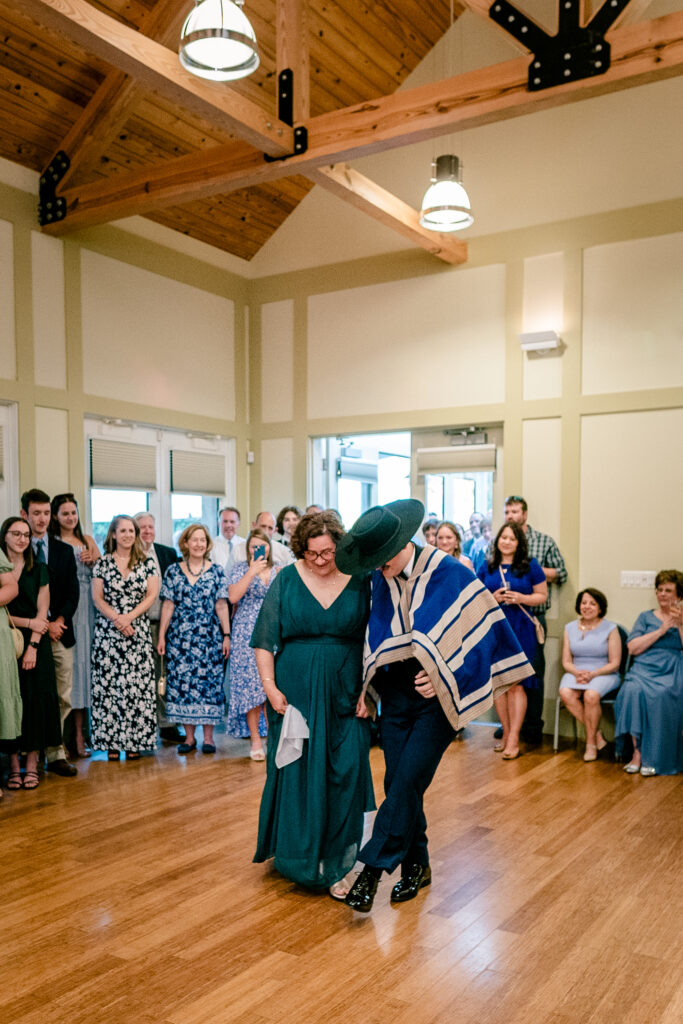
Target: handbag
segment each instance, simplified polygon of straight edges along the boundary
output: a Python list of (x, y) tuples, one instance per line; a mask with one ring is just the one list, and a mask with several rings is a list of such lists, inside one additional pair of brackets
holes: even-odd
[[(545, 632), (543, 626), (537, 618), (537, 617), (528, 612), (522, 604), (517, 605), (521, 610), (533, 623), (538, 644), (543, 645), (545, 641)], [(509, 584), (505, 578), (500, 567), (499, 570), (504, 590), (509, 590), (510, 588)]]
[(164, 657), (160, 655), (160, 673), (157, 685), (157, 691), (158, 695), (163, 697), (165, 695), (167, 686), (167, 680)]
[(25, 643), (23, 635), (20, 630), (16, 627), (12, 621), (8, 611), (5, 609), (7, 617), (9, 628), (13, 638), (16, 657), (18, 659), (22, 657), (25, 649)]

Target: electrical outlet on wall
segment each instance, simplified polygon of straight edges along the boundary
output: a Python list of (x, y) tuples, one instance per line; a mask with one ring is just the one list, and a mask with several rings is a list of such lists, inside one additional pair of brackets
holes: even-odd
[(654, 588), (654, 584), (656, 572), (647, 570), (633, 570), (629, 571), (621, 571), (621, 587), (626, 588), (643, 588), (650, 589)]

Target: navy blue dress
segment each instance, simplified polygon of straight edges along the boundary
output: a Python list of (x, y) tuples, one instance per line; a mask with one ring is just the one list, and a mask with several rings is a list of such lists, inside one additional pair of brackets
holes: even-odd
[[(536, 559), (531, 558), (529, 572), (520, 576), (513, 573), (510, 566), (501, 566), (492, 571), (487, 562), (482, 566), (477, 575), (490, 592), (494, 592), (501, 588), (503, 578), (507, 583), (510, 590), (527, 595), (532, 594), (534, 586), (545, 581), (545, 574)], [(525, 606), (501, 604), (500, 607), (517, 638), (529, 662), (533, 663), (537, 642), (534, 622), (528, 617), (533, 614), (532, 609)], [(535, 675), (521, 681), (526, 690), (538, 688), (538, 681)], [(526, 609), (527, 615), (522, 607)]]
[(167, 675), (166, 712), (169, 720), (196, 725), (219, 725), (223, 719), (225, 698), (223, 685), (225, 666), (222, 650), (223, 632), (215, 610), (217, 599), (228, 599), (228, 586), (224, 570), (214, 563), (199, 578), (194, 585), (190, 583), (178, 562), (165, 571), (160, 598), (174, 602), (174, 609), (166, 637)]

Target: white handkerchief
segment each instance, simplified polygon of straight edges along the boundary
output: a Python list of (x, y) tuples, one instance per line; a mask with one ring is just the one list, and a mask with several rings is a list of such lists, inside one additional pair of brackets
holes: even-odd
[(301, 757), (304, 739), (309, 737), (309, 729), (305, 719), (298, 709), (289, 704), (284, 715), (279, 743), (276, 751), (275, 762), (277, 768), (281, 768), (293, 762)]

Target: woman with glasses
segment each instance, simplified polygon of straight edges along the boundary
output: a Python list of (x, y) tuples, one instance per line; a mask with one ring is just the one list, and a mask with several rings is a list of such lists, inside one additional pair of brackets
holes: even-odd
[[(0, 547), (12, 565), (11, 577), (18, 585), (18, 594), (7, 607), (14, 625), (20, 630), (24, 638), (24, 652), (19, 664), (19, 676), (22, 705), (21, 736), (10, 744), (3, 744), (5, 752), (10, 755), (10, 768), (7, 785), (8, 790), (35, 790), (40, 782), (37, 767), (38, 752), (50, 746), (58, 746), (61, 742), (61, 727), (59, 703), (52, 649), (48, 634), (49, 589), (47, 565), (34, 559), (31, 543), (31, 530), (26, 520), (18, 517), (9, 517), (0, 528)], [(22, 782), (19, 756), (21, 751), (26, 752), (26, 768)]]
[(364, 812), (375, 808), (368, 758), (370, 737), (370, 721), (357, 717), (357, 705), (361, 690), (362, 649), (369, 608), (369, 590), (366, 580), (341, 574), (335, 563), (336, 547), (344, 532), (338, 517), (328, 511), (304, 516), (292, 538), (292, 549), (298, 560), (278, 573), (265, 598), (251, 639), (263, 688), (267, 696), (268, 732), (267, 775), (260, 811), (256, 863), (272, 858), (277, 871), (300, 885), (323, 891), (328, 888), (334, 899), (343, 899), (351, 886), (345, 876), (352, 870), (362, 837)]
[(77, 755), (81, 758), (88, 758), (91, 752), (85, 743), (85, 725), (91, 702), (90, 669), (92, 634), (94, 630), (95, 611), (91, 593), (92, 569), (100, 556), (97, 544), (91, 536), (84, 534), (80, 523), (78, 505), (72, 492), (55, 495), (51, 503), (52, 518), (48, 529), (50, 534), (72, 546), (75, 560), (79, 587), (79, 599), (73, 622), (77, 642), (74, 649), (73, 680), (70, 701), (73, 709), (74, 739)]
[(249, 533), (246, 544), (248, 561), (238, 561), (231, 568), (228, 578), (228, 593), (230, 602), (235, 608), (232, 626), (232, 640), (230, 656), (230, 677), (229, 704), (226, 730), (229, 735), (241, 738), (251, 738), (250, 758), (255, 761), (266, 760), (261, 736), (267, 735), (264, 715), (266, 696), (262, 686), (250, 641), (255, 624), (267, 592), (278, 570), (273, 565), (270, 537), (262, 529), (256, 528)]

